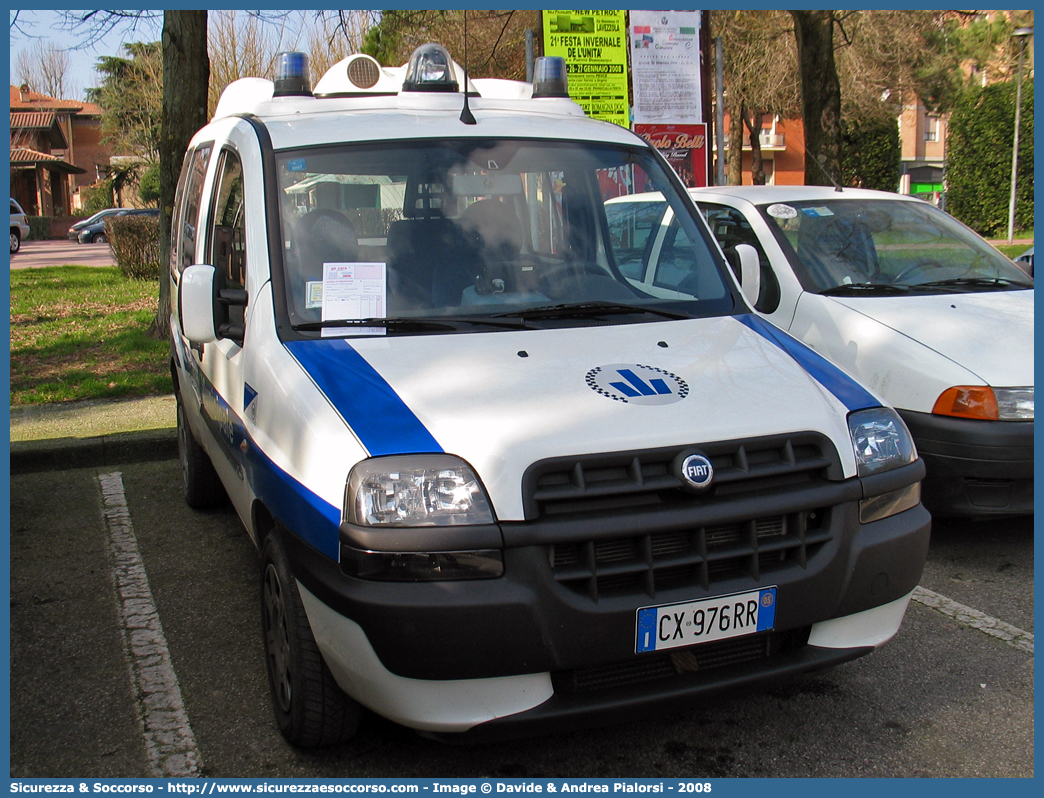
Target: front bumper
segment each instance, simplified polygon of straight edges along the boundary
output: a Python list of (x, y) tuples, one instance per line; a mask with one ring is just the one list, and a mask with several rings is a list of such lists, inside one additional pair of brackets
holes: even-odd
[[(776, 631), (788, 631), (872, 608), (906, 595), (917, 585), (927, 554), (931, 518), (922, 506), (869, 524), (859, 524), (859, 500), (870, 483), (878, 494), (922, 478), (921, 462), (877, 476), (753, 496), (742, 494), (701, 509), (664, 508), (579, 517), (565, 521), (502, 523), (504, 576), (483, 581), (383, 582), (358, 579), (295, 536), (288, 535), (287, 548), (295, 575), (318, 600), (361, 626), (384, 667), (406, 678), (444, 680), (473, 679), (570, 670), (635, 659), (636, 609), (740, 593), (765, 586), (777, 586)], [(701, 565), (679, 565), (684, 556), (656, 552), (696, 528), (702, 537), (694, 546), (709, 550)], [(456, 545), (443, 547), (437, 527), (422, 550), (461, 551), (468, 528), (447, 529)], [(766, 518), (778, 520), (784, 531), (765, 539), (752, 528)], [(712, 549), (714, 536), (730, 528), (739, 531), (732, 543)], [(474, 528), (484, 549), (488, 544), (488, 527)]]
[(780, 648), (771, 659), (745, 662), (701, 671), (688, 667), (670, 655), (662, 655), (658, 674), (654, 663), (649, 664), (645, 678), (627, 678), (629, 667), (618, 668), (615, 676), (584, 682), (568, 672), (445, 681), (408, 679), (391, 673), (382, 666), (360, 626), (324, 605), (301, 584), (301, 593), (318, 645), (340, 687), (378, 714), (447, 743), (485, 742), (650, 718), (705, 703), (709, 698), (722, 698), (754, 685), (763, 685), (832, 667), (867, 654), (897, 633), (910, 599), (910, 593), (877, 608), (817, 624), (801, 636), (808, 644)]
[(1034, 421), (983, 421), (899, 410), (914, 437), (919, 454), (926, 464), (927, 476), (922, 485), (922, 502), (935, 516), (1015, 515), (1033, 513), (1033, 451)]
[[(505, 574), (502, 578), (465, 582), (385, 583), (355, 579), (293, 535), (287, 535), (288, 549), (318, 644), (334, 676), (345, 691), (381, 715), (416, 729), (456, 734), (494, 722), (507, 735), (604, 723), (617, 716), (633, 718), (723, 691), (834, 665), (868, 653), (895, 633), (926, 560), (931, 518), (922, 505), (865, 526), (858, 523), (858, 500), (829, 508), (830, 539), (811, 550), (806, 561), (763, 566), (759, 577), (735, 572), (706, 586), (691, 583), (656, 591), (655, 597), (604, 593), (597, 600), (556, 577), (548, 547), (534, 541), (504, 550)], [(744, 591), (760, 584), (777, 586), (775, 631), (662, 652), (635, 654), (636, 609)], [(682, 651), (697, 658), (696, 672), (679, 671), (674, 655)]]

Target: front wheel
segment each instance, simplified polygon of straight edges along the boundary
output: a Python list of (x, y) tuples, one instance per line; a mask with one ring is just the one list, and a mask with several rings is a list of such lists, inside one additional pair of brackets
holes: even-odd
[(13, 229), (12, 228), (10, 236), (10, 253), (13, 254), (17, 253), (20, 249), (20, 243), (21, 239), (19, 230)]
[(107, 243), (107, 238), (104, 233), (100, 233), (93, 235), (92, 240), (91, 238), (92, 243)]
[(178, 450), (183, 480), (183, 495), (187, 505), (195, 509), (205, 509), (215, 507), (223, 503), (225, 496), (224, 489), (207, 453), (195, 439), (187, 421), (183, 405), (179, 398), (177, 405)]
[(343, 742), (355, 735), (361, 713), (360, 705), (340, 690), (324, 661), (312, 634), (299, 592), (282, 545), (274, 532), (268, 536), (262, 549), (261, 577), (262, 581), (262, 626), (266, 663), (277, 722), (282, 734), (292, 744), (305, 749)]

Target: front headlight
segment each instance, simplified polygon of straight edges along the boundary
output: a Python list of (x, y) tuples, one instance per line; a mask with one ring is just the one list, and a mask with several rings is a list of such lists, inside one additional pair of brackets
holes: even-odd
[(914, 462), (918, 458), (913, 439), (905, 424), (896, 412), (890, 408), (878, 407), (852, 412), (847, 419), (856, 460), (858, 476), (863, 477), (883, 472)]
[[(895, 411), (889, 408), (878, 407), (854, 412), (849, 415), (848, 420), (851, 439), (856, 458), (858, 476), (865, 477), (891, 470), (913, 462), (917, 459), (917, 452), (911, 435), (905, 424)], [(881, 495), (864, 497), (860, 502), (860, 523), (868, 523), (883, 519), (914, 507), (920, 502), (920, 482), (916, 482)]]
[(1034, 420), (1034, 387), (1030, 387), (1008, 388), (995, 388), (994, 392), (997, 400), (999, 420)]
[(352, 469), (347, 482), (343, 519), (352, 524), (375, 527), (411, 527), (490, 524), (494, 521), (489, 501), (473, 469), (456, 456), (440, 454), (380, 457), (361, 462)]

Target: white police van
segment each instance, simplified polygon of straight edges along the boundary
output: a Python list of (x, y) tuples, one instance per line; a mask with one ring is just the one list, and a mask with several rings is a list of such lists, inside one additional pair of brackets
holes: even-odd
[[(918, 499), (923, 466), (899, 416), (843, 372), (755, 315), (679, 181), (652, 148), (622, 127), (590, 120), (567, 98), (562, 60), (541, 59), (531, 84), (468, 78), (440, 45), (424, 45), (398, 70), (357, 54), (335, 65), (311, 90), (301, 54), (285, 54), (277, 81), (246, 79), (227, 87), (212, 121), (191, 140), (180, 179), (172, 230), (172, 353), (185, 497), (196, 508), (230, 499), (260, 550), (264, 646), (278, 724), (288, 741), (304, 747), (351, 737), (363, 707), (429, 735), (461, 741), (569, 728), (683, 709), (710, 694), (833, 665), (866, 654), (896, 634), (925, 561), (931, 520)], [(626, 263), (649, 256), (629, 234), (611, 235), (606, 202), (646, 191), (660, 191), (674, 210), (673, 229), (658, 251), (657, 279), (643, 282)]]

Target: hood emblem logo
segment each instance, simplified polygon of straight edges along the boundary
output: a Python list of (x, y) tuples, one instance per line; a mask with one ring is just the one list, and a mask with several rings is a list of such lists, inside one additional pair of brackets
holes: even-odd
[(690, 488), (701, 491), (707, 489), (712, 483), (714, 476), (714, 469), (709, 459), (701, 454), (691, 454), (683, 459), (680, 468), (681, 476)]
[(668, 371), (654, 367), (636, 364), (613, 364), (594, 368), (586, 374), (586, 382), (591, 389), (606, 397), (623, 403), (645, 405), (665, 405), (680, 401), (688, 395), (689, 388), (685, 381)]

